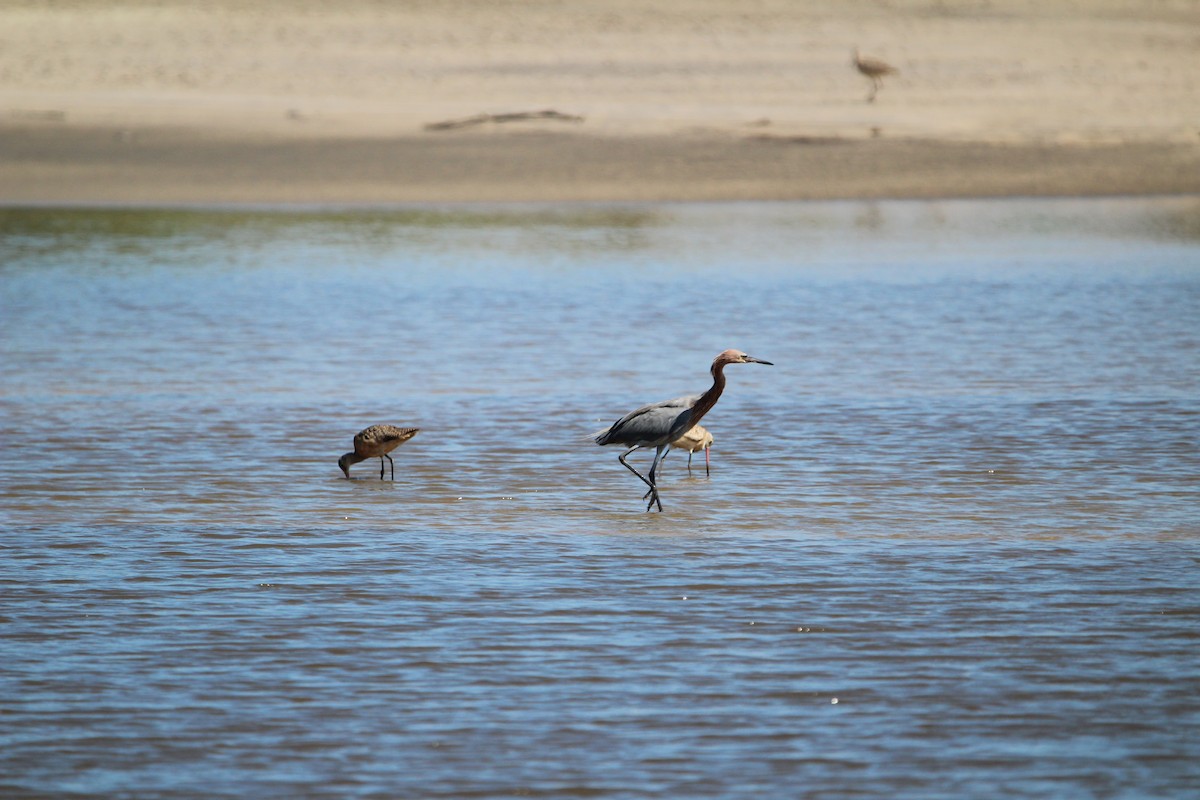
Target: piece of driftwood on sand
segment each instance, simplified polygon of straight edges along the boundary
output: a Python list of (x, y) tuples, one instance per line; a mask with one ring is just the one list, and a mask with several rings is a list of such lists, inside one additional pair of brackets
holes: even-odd
[(495, 114), (480, 114), (469, 117), (426, 124), (424, 128), (431, 131), (451, 130), (491, 123), (503, 123), (517, 121), (540, 120), (555, 120), (569, 122), (582, 122), (584, 117), (576, 115), (566, 114), (550, 109), (538, 111), (514, 112)]

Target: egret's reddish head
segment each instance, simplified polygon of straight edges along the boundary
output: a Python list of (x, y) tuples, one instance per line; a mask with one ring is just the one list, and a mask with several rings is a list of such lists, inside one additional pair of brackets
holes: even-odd
[(744, 352), (733, 349), (728, 349), (718, 355), (714, 361), (713, 366), (736, 363), (756, 363), (768, 365), (773, 365), (773, 363), (749, 355)]

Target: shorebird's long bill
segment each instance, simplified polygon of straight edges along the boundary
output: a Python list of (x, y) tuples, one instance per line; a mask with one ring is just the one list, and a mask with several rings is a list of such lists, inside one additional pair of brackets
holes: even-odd
[(746, 363), (747, 362), (757, 363), (767, 365), (773, 365), (773, 362), (771, 362), (747, 355), (746, 354), (745, 359)]

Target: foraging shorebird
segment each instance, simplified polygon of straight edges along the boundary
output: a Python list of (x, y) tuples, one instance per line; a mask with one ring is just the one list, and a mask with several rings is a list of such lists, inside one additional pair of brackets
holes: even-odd
[(381, 462), (380, 480), (384, 480), (384, 458), (391, 464), (391, 476), (394, 481), (394, 462), (389, 454), (393, 450), (416, 435), (420, 428), (403, 428), (386, 424), (371, 426), (358, 433), (353, 439), (354, 451), (345, 454), (339, 458), (338, 463), (346, 478), (350, 478), (349, 466), (370, 458), (379, 457)]
[(710, 467), (709, 450), (714, 441), (711, 433), (701, 425), (697, 424), (677, 439), (671, 442), (671, 449), (683, 449), (689, 453), (688, 462), (688, 468), (690, 472), (692, 456), (697, 450), (703, 450), (706, 458), (706, 475), (710, 474)]
[(882, 78), (887, 75), (899, 74), (898, 70), (887, 63), (877, 59), (861, 56), (856, 46), (853, 51), (853, 63), (857, 70), (871, 81), (872, 85), (871, 91), (867, 98), (868, 103), (874, 102), (877, 92), (882, 87)]

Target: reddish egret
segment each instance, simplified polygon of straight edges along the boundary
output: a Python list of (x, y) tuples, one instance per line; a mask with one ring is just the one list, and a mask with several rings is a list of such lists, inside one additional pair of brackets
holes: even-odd
[(419, 428), (403, 428), (386, 424), (371, 426), (358, 433), (353, 439), (354, 451), (345, 454), (339, 458), (338, 464), (348, 480), (350, 476), (350, 466), (370, 458), (379, 457), (381, 462), (380, 480), (384, 479), (384, 458), (391, 464), (391, 476), (394, 481), (394, 462), (389, 454), (393, 450), (417, 434)]
[(853, 51), (853, 64), (861, 74), (871, 80), (872, 88), (867, 100), (868, 104), (874, 102), (877, 92), (882, 87), (882, 78), (887, 75), (899, 74), (898, 70), (887, 63), (877, 59), (861, 56), (856, 46)]
[(682, 449), (688, 451), (688, 468), (690, 472), (693, 453), (699, 450), (703, 450), (706, 458), (706, 475), (710, 474), (710, 467), (709, 450), (714, 441), (711, 433), (701, 425), (696, 425), (670, 444), (672, 449)]
[[(617, 444), (628, 448), (619, 458), (620, 463), (634, 474), (649, 487), (647, 512), (656, 505), (660, 513), (662, 508), (655, 481), (657, 467), (672, 443), (699, 422), (702, 418), (717, 402), (725, 387), (724, 367), (728, 364), (743, 363), (755, 363), (771, 365), (771, 362), (752, 357), (743, 352), (730, 349), (719, 354), (712, 363), (711, 372), (713, 379), (713, 385), (703, 394), (684, 397), (643, 406), (618, 420), (609, 428), (595, 435), (594, 440), (599, 445)], [(646, 447), (655, 447), (656, 451), (648, 478), (629, 465), (625, 459), (634, 451)]]

